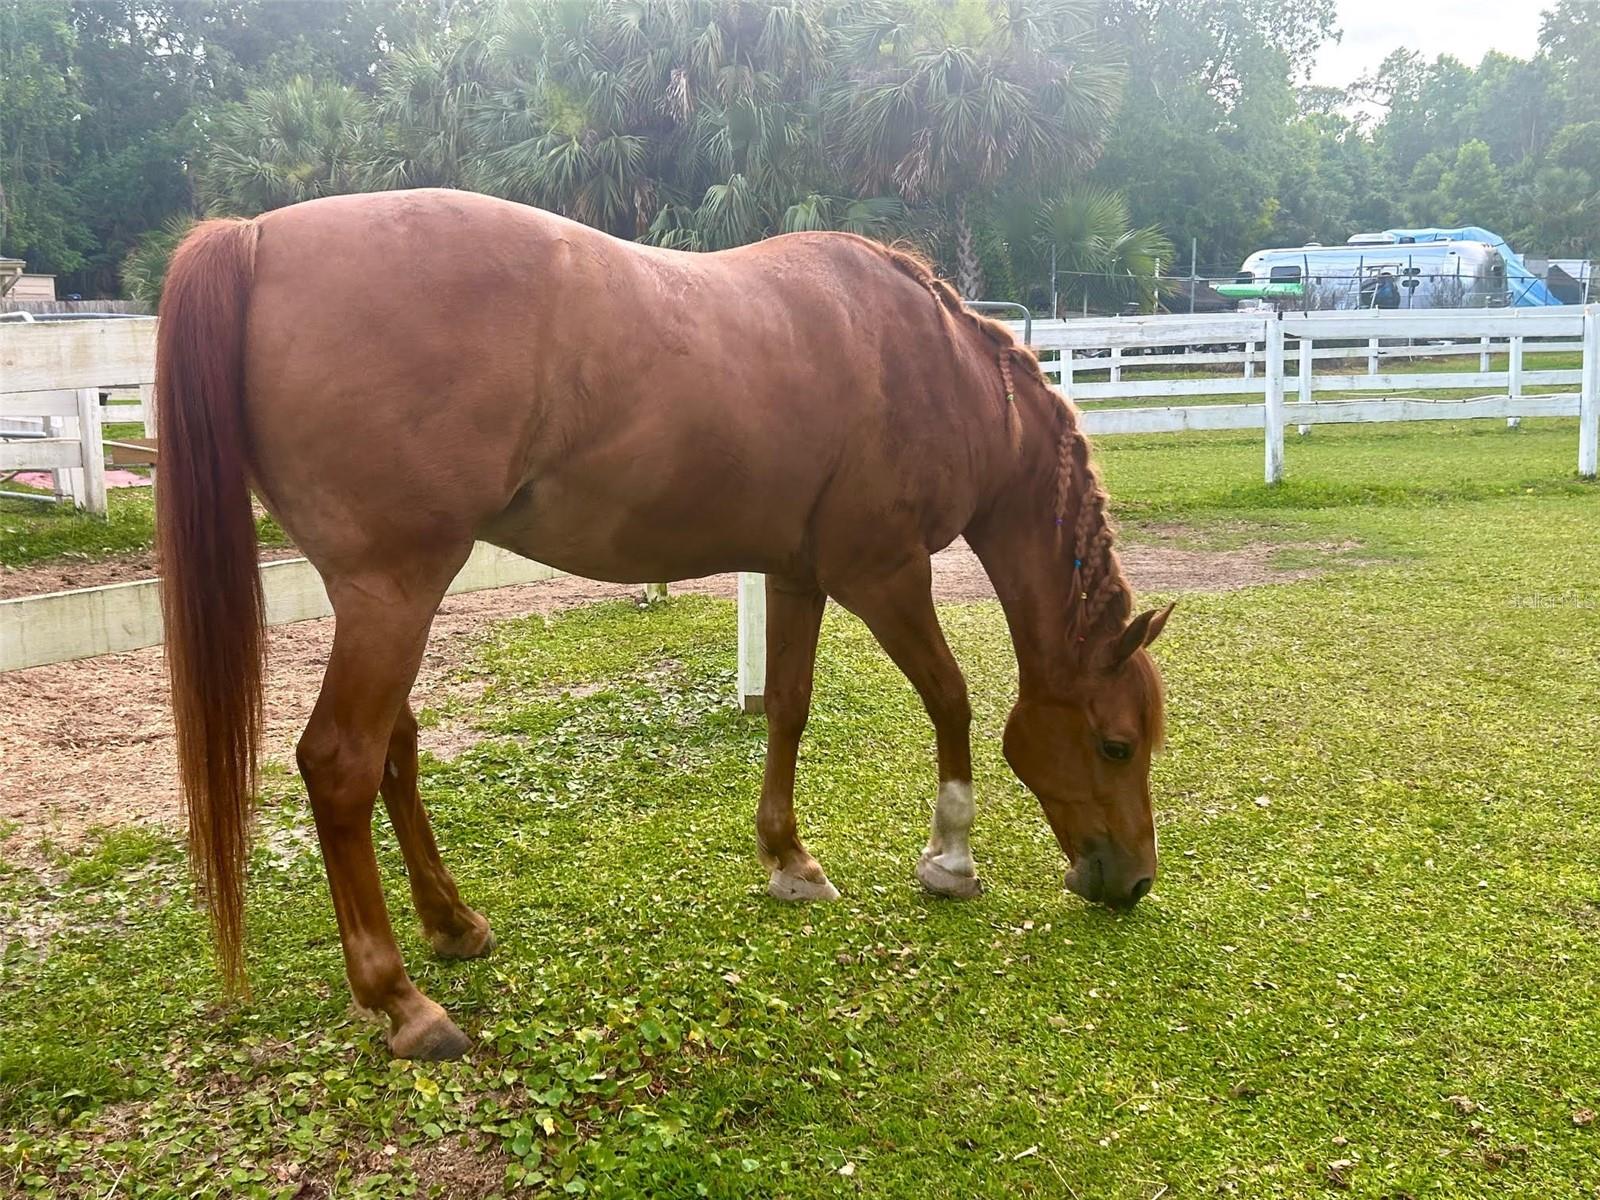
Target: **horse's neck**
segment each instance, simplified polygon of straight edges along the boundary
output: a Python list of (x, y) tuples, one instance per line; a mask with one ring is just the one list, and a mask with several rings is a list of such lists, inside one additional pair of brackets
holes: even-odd
[[(965, 533), (991, 580), (1006, 616), (1018, 660), (1021, 693), (1025, 696), (1061, 694), (1077, 672), (1077, 648), (1068, 628), (1073, 606), (1073, 549), (1056, 524), (1056, 452), (1052, 447), (1048, 461), (1041, 455), (1022, 463), (1014, 478), (1004, 481), (983, 518)], [(1045, 440), (1029, 439), (1037, 447)]]

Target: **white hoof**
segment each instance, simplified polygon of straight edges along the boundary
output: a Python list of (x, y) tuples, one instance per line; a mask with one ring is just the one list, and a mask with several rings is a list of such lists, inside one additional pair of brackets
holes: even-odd
[(916, 871), (917, 878), (927, 890), (935, 894), (952, 898), (968, 899), (978, 896), (983, 889), (975, 873), (959, 873), (949, 870), (934, 857), (924, 854), (917, 864)]
[(775, 871), (770, 876), (768, 890), (770, 896), (781, 901), (792, 902), (834, 901), (840, 899), (840, 893), (825, 876), (819, 882), (782, 871)]

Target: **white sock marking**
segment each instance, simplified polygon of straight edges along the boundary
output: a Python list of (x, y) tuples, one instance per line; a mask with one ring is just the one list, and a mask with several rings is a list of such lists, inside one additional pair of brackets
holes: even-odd
[(931, 835), (925, 854), (946, 871), (959, 875), (976, 875), (975, 866), (969, 844), (970, 831), (975, 817), (975, 803), (971, 781), (950, 780), (941, 785), (933, 814)]

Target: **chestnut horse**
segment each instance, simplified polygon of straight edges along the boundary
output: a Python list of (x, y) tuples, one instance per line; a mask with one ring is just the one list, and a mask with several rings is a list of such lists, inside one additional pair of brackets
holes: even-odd
[(1149, 891), (1157, 867), (1148, 775), (1163, 723), (1159, 676), (1146, 652), (1171, 610), (1132, 616), (1101, 489), (1074, 409), (1047, 386), (1032, 355), (909, 256), (849, 234), (794, 234), (715, 254), (681, 253), (624, 242), (552, 214), (470, 193), (425, 189), (314, 200), (246, 221), (208, 220), (183, 241), (167, 275), (159, 329), (159, 532), (168, 658), (192, 861), (210, 908), (224, 976), (241, 983), (243, 882), (261, 717), (263, 616), (250, 497), (252, 488), (324, 579), (337, 624), (322, 690), (298, 747), (355, 1001), (388, 1015), (394, 1054), (445, 1058), (465, 1051), (468, 1039), (409, 979), (390, 926), (371, 837), (374, 798), (381, 793), (403, 853), (420, 926), (439, 955), (472, 958), (494, 945), (487, 921), (464, 902), (442, 861), (417, 790), (417, 724), (407, 700), (437, 605), (478, 539), (584, 577), (622, 582), (682, 579), (737, 570), (767, 574), (768, 752), (756, 822), (758, 851), (780, 900), (830, 899), (838, 894), (797, 833), (793, 804), (797, 746), (807, 719), (819, 625), (828, 595), (861, 618), (920, 693), (936, 730), (939, 785), (917, 877), (934, 893), (975, 894), (968, 695), (930, 599), (930, 555), (964, 534), (993, 581), (1017, 651), (1021, 691), (1003, 736), (1007, 761), (1037, 797), (1070, 865), (1066, 885), (1087, 900), (1128, 907)]

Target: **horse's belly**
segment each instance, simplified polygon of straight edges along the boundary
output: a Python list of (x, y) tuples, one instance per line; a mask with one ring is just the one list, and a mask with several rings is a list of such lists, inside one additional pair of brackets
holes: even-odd
[(616, 479), (612, 485), (575, 488), (550, 480), (526, 486), (506, 509), (478, 530), (479, 538), (578, 577), (625, 583), (668, 582), (739, 570), (766, 572), (792, 570), (799, 566), (793, 529), (799, 524), (782, 513), (711, 486), (662, 495)]
[(594, 545), (537, 536), (523, 537), (497, 529), (486, 533), (483, 540), (576, 577), (616, 583), (637, 584), (693, 579), (740, 570), (768, 571), (776, 568), (756, 556), (717, 550), (699, 554), (677, 553), (666, 555), (637, 556), (616, 554)]

